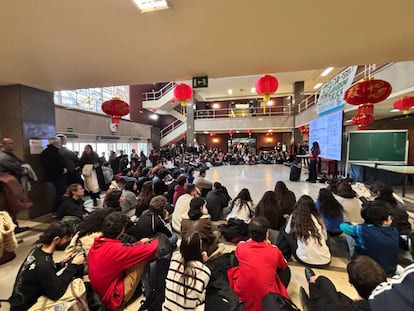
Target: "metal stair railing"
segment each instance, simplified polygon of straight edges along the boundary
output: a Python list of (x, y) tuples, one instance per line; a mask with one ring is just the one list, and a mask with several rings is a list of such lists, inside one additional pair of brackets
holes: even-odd
[(185, 123), (182, 121), (177, 119), (172, 123), (171, 123), (162, 129), (161, 129), (160, 133), (160, 137), (162, 138), (169, 134), (182, 124)]
[(142, 94), (143, 95), (142, 100), (145, 101), (153, 101), (157, 100), (161, 98), (170, 91), (177, 85), (174, 81), (171, 81), (158, 91), (147, 92)]

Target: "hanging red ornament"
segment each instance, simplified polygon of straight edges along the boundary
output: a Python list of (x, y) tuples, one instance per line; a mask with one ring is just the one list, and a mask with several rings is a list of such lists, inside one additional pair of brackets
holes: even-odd
[(230, 136), (233, 136), (234, 132), (235, 131), (231, 130), (228, 132)]
[(256, 92), (258, 95), (263, 96), (264, 103), (263, 104), (263, 112), (266, 113), (267, 102), (268, 103), (270, 99), (270, 95), (275, 93), (277, 91), (278, 87), (278, 81), (274, 76), (268, 75), (264, 75), (264, 76), (257, 80), (256, 85), (255, 83)]
[(101, 110), (106, 114), (111, 116), (111, 123), (115, 124), (119, 124), (120, 122), (121, 117), (129, 114), (130, 113), (130, 109), (128, 103), (127, 103), (121, 99), (115, 97), (110, 100), (103, 102), (101, 106)]
[(414, 97), (412, 96), (408, 97), (403, 97), (395, 102), (394, 101), (393, 108), (396, 109), (397, 109), (403, 112), (403, 114), (409, 114), (412, 107), (414, 107)]
[(154, 107), (150, 110), (154, 113), (158, 112), (157, 111), (157, 108)]
[(380, 102), (384, 100), (391, 94), (392, 90), (392, 86), (387, 81), (376, 79), (370, 78), (366, 78), (361, 81), (356, 83), (347, 89), (344, 95), (344, 98), (346, 102), (352, 105), (357, 105), (370, 103), (373, 104)]
[(186, 106), (188, 101), (193, 97), (193, 91), (191, 87), (189, 85), (185, 84), (178, 84), (174, 89), (174, 95), (177, 100), (181, 102), (181, 106), (184, 107)]

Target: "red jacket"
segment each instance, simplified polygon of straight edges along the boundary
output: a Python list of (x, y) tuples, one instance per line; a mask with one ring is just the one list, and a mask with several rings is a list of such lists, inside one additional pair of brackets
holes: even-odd
[(124, 246), (119, 240), (107, 238), (101, 236), (95, 238), (94, 242), (88, 253), (88, 273), (92, 287), (97, 292), (106, 308), (110, 310), (115, 310), (119, 308), (123, 301), (124, 295), (124, 287), (123, 280), (127, 269), (132, 267), (139, 263), (152, 258), (157, 250), (158, 245), (158, 241), (154, 240), (148, 243), (138, 243), (132, 246)]
[(267, 293), (272, 292), (278, 293), (288, 298), (288, 293), (275, 271), (279, 269), (286, 269), (287, 263), (278, 247), (264, 242), (257, 242), (250, 240), (246, 242), (240, 242), (237, 246), (235, 254), (239, 262), (239, 266), (228, 269), (228, 277), (230, 286), (237, 294), (240, 300), (244, 302), (247, 311), (262, 311), (262, 300)]

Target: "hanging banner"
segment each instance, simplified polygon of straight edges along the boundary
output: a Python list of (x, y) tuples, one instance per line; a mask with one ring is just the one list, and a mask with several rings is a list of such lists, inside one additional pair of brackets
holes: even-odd
[(317, 102), (317, 113), (320, 115), (328, 113), (343, 107), (346, 101), (343, 99), (345, 91), (351, 86), (355, 76), (358, 66), (350, 66), (334, 77), (328, 82), (322, 86), (321, 92)]

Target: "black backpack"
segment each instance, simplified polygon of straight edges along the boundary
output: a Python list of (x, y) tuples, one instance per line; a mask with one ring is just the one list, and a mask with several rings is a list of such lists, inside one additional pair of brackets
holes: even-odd
[(263, 311), (300, 311), (300, 309), (291, 301), (285, 297), (277, 293), (270, 292), (272, 293), (269, 293), (263, 298), (262, 303)]

